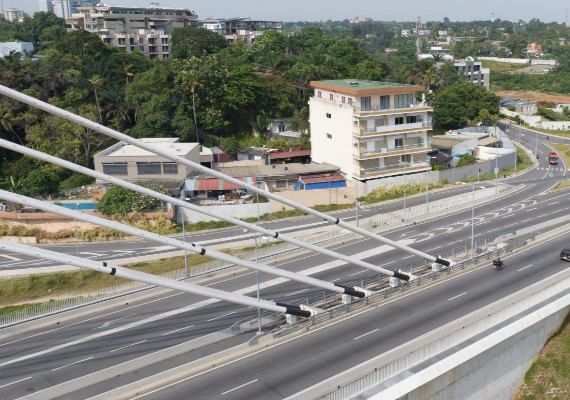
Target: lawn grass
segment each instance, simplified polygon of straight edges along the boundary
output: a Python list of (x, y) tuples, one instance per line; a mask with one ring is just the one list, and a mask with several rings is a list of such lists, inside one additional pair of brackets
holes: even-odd
[[(80, 295), (89, 291), (94, 291), (128, 282), (128, 280), (98, 272), (84, 269), (79, 271), (67, 272), (61, 272), (46, 274), (33, 274), (23, 277), (0, 280), (0, 304), (8, 306), (25, 302), (29, 302), (51, 296), (58, 297), (64, 295)], [(183, 256), (158, 260), (142, 263), (127, 264), (125, 267), (139, 271), (157, 275), (164, 274), (184, 268), (184, 258)], [(190, 272), (195, 265), (207, 263), (213, 259), (192, 253), (191, 252), (188, 256), (188, 263)], [(6, 307), (2, 307), (0, 313), (7, 312)], [(11, 307), (12, 312), (15, 307)]]
[(512, 400), (528, 400), (565, 399), (570, 398), (570, 317), (567, 317), (561, 328), (547, 343), (524, 376), (524, 380)]
[(481, 65), (485, 68), (490, 68), (491, 72), (498, 73), (505, 73), (515, 71), (529, 66), (529, 64), (517, 64), (495, 61), (487, 60), (483, 60)]

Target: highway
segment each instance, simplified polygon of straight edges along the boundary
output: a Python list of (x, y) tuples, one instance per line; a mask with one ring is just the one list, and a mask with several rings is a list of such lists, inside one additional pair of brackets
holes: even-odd
[[(568, 237), (537, 247), (527, 254), (507, 258), (507, 270), (496, 273), (490, 268), (484, 268), (400, 301), (378, 308), (302, 338), (303, 342), (291, 341), (300, 352), (283, 345), (212, 373), (206, 374), (151, 396), (158, 398), (181, 398), (180, 393), (190, 390), (201, 398), (243, 398), (281, 398), (380, 353), (397, 342), (401, 343), (442, 323), (445, 318), (455, 318), (481, 306), (481, 302), (491, 301), (517, 290), (563, 266), (556, 256)], [(244, 318), (255, 318), (254, 310), (184, 294), (171, 293), (116, 309), (110, 313), (82, 318), (64, 326), (47, 328), (0, 340), (0, 390), (3, 399), (14, 399), (98, 370), (226, 328), (235, 321)], [(545, 171), (538, 168), (512, 179), (512, 183), (525, 182), (528, 186), (512, 198), (504, 198), (475, 208), (475, 239), (530, 226), (568, 214), (565, 202), (568, 191), (540, 195), (565, 173)], [(394, 240), (405, 240), (414, 247), (431, 253), (470, 243), (471, 209), (421, 224), (392, 230), (386, 236)], [(279, 266), (294, 271), (305, 271), (315, 277), (337, 282), (349, 281), (374, 274), (361, 268), (340, 265), (321, 255), (310, 255)], [(345, 254), (359, 255), (367, 261), (390, 269), (400, 267), (416, 258), (411, 256), (402, 257), (398, 252), (379, 249), (378, 243), (366, 238), (347, 245), (339, 245), (334, 249)], [(136, 379), (153, 374), (168, 367), (202, 357), (247, 341), (254, 334), (243, 334), (200, 349), (183, 357), (137, 371)], [(315, 289), (291, 282), (280, 283), (261, 274), (261, 298), (288, 301), (310, 295)], [(216, 288), (254, 295), (255, 273), (246, 272), (214, 284)], [(106, 382), (62, 398), (86, 398), (134, 379), (134, 375), (124, 374), (114, 382)], [(525, 268), (515, 272), (509, 265), (521, 265), (526, 262)], [(224, 388), (212, 382), (223, 376)], [(316, 368), (318, 358), (327, 368)], [(539, 142), (539, 151), (549, 151)], [(374, 352), (366, 345), (372, 340)], [(317, 351), (311, 357), (309, 349)]]

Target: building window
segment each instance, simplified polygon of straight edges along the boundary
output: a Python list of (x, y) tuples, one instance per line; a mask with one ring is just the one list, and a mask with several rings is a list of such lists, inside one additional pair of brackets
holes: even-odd
[(114, 163), (102, 163), (103, 173), (105, 174), (118, 176), (116, 175), (124, 175), (124, 176), (128, 175), (127, 164), (126, 162), (118, 162)]
[(137, 174), (140, 175), (161, 175), (162, 171), (161, 170), (161, 163), (159, 162), (137, 162)]
[(398, 148), (402, 148), (404, 144), (404, 139), (402, 138), (397, 138), (399, 139), (395, 139), (395, 147)]
[(417, 116), (407, 116), (407, 123), (413, 123), (420, 122), (419, 117)]
[(317, 92), (317, 97), (323, 97), (323, 95), (320, 90)]
[(329, 97), (330, 100), (334, 100), (334, 95), (332, 94), (330, 94)]
[(332, 139), (332, 134), (328, 133), (327, 132), (326, 136), (328, 139)]
[(409, 93), (411, 94), (406, 94), (394, 95), (394, 108), (408, 108), (413, 102), (413, 94)]
[(352, 98), (348, 98), (348, 104), (351, 105), (353, 104), (353, 99)]
[(367, 96), (368, 97), (361, 97), (361, 110), (364, 111), (371, 110), (371, 97)]
[(346, 97), (344, 96), (341, 97), (341, 102), (344, 103), (346, 102)]
[(395, 120), (395, 125), (399, 125), (404, 124), (404, 117), (396, 117)]
[(163, 174), (172, 174), (177, 175), (178, 173), (178, 167), (177, 163), (171, 162), (166, 162), (162, 163), (163, 170)]
[(382, 95), (384, 96), (380, 96), (380, 109), (389, 109), (390, 107), (390, 96), (388, 95)]
[(277, 182), (276, 180), (276, 185), (277, 189), (284, 189), (288, 187), (288, 181), (286, 180), (278, 180)]
[(330, 113), (326, 113), (326, 118), (330, 119), (332, 116)]

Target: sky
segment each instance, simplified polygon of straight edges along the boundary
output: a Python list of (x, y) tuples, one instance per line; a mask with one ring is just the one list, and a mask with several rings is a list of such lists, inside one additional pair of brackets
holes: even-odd
[[(566, 0), (478, 0), (471, 2), (452, 0), (402, 0), (394, 2), (383, 0), (361, 0), (357, 1), (343, 0), (287, 0), (283, 1), (265, 0), (159, 0), (159, 7), (187, 8), (195, 11), (200, 18), (248, 17), (259, 20), (284, 21), (313, 21), (342, 20), (357, 16), (371, 18), (377, 21), (415, 21), (419, 16), (424, 21), (442, 21), (445, 16), (454, 21), (490, 20), (493, 13), (495, 18), (511, 21), (528, 21), (533, 18), (537, 18), (544, 22), (565, 22), (567, 13), (570, 13), (570, 2)], [(38, 11), (38, 0), (2, 0), (5, 9), (12, 8), (19, 8), (31, 13)], [(129, 6), (150, 7), (150, 1), (139, 0), (107, 0), (106, 4), (117, 6)]]

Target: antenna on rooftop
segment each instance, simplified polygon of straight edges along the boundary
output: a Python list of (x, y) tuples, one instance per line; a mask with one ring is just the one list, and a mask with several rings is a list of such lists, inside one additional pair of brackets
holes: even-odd
[(491, 22), (494, 22), (495, 20), (495, 14), (493, 13), (491, 13)]
[(150, 2), (150, 7), (153, 8), (158, 8), (160, 3), (158, 2)]
[(5, 12), (3, 0), (0, 0), (1, 12), (1, 18), (4, 19), (5, 17)]

